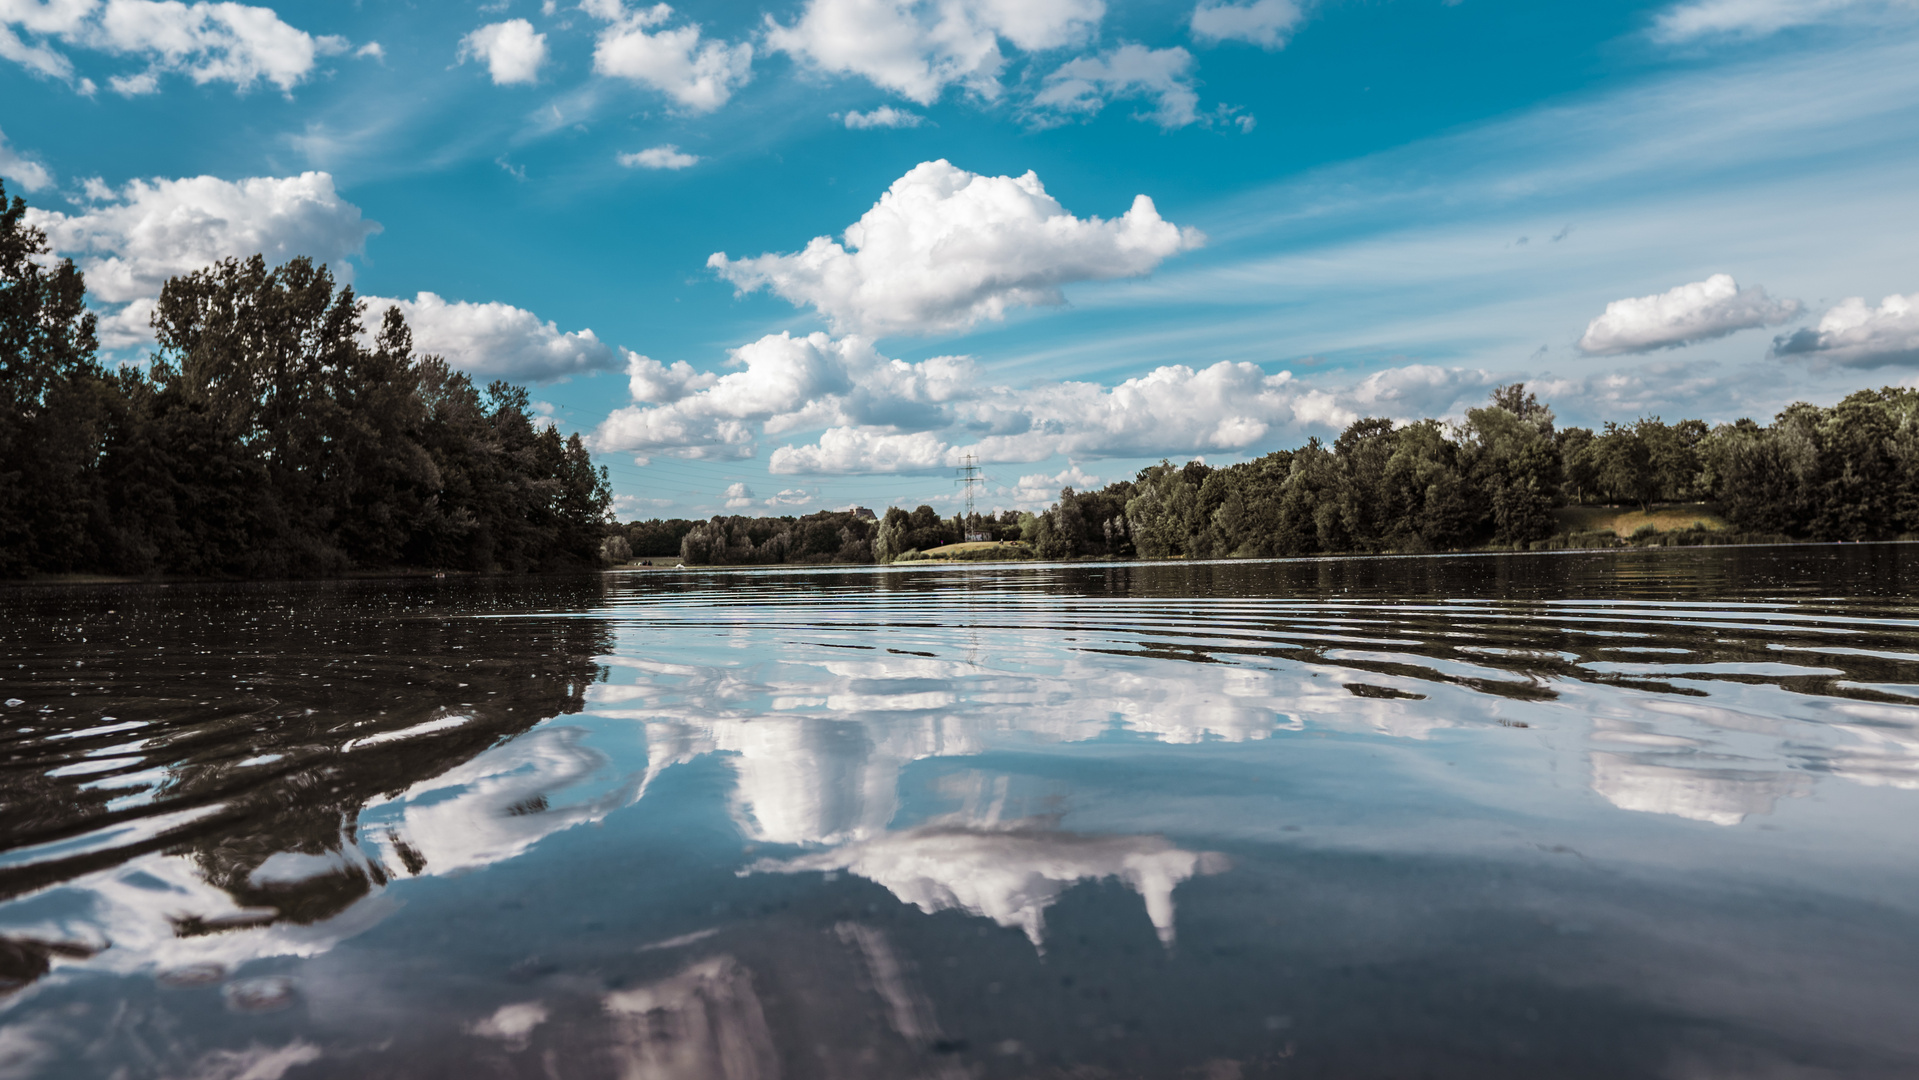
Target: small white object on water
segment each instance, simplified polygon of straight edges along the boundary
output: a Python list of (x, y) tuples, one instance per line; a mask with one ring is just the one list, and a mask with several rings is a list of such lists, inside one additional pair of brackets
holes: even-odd
[(227, 983), (223, 988), (225, 1003), (230, 1010), (240, 1012), (270, 1012), (286, 1008), (294, 1003), (295, 995), (292, 980), (281, 975), (237, 980)]

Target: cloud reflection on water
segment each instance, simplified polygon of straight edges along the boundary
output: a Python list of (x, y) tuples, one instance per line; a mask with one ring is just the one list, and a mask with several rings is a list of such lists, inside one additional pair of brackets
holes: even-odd
[(1033, 821), (998, 824), (932, 823), (786, 860), (762, 860), (748, 868), (755, 872), (847, 871), (875, 882), (928, 914), (951, 909), (989, 918), (1000, 926), (1020, 928), (1037, 948), (1043, 949), (1044, 912), (1066, 888), (1080, 882), (1116, 878), (1141, 896), (1161, 944), (1171, 945), (1175, 938), (1173, 893), (1175, 886), (1197, 874), (1222, 872), (1229, 864), (1223, 855), (1185, 851), (1158, 836), (1089, 836), (1058, 831)]
[(610, 763), (607, 755), (582, 744), (585, 730), (570, 726), (548, 726), (494, 748), (439, 775), (413, 784), (395, 797), (370, 801), (359, 815), (358, 831), (378, 852), (382, 864), (416, 876), (422, 873), (446, 874), (485, 866), (518, 856), (547, 836), (598, 819), (638, 797), (640, 777), (628, 776), (609, 785), (607, 790), (588, 795), (578, 790), (601, 775)]
[(1593, 790), (1621, 809), (1659, 813), (1726, 826), (1738, 824), (1751, 814), (1770, 814), (1779, 798), (1805, 796), (1813, 788), (1809, 777), (1792, 772), (1668, 765), (1642, 755), (1628, 755), (1595, 750), (1590, 753)]
[[(1313, 852), (1344, 850), (1465, 863), (1483, 856), (1491, 824), (1661, 838), (1690, 853), (1757, 816), (1785, 817), (1819, 789), (1919, 790), (1919, 710), (1887, 689), (1915, 683), (1912, 654), (1884, 646), (1911, 630), (1901, 609), (1830, 600), (1553, 605), (1523, 596), (1448, 605), (1401, 591), (1279, 589), (1291, 568), (1219, 568), (1224, 587), (1161, 589), (1166, 576), (1204, 567), (789, 577), (650, 575), (616, 584), (611, 605), (487, 621), (486, 654), (460, 660), (458, 685), (395, 693), (411, 664), (388, 663), (380, 693), (197, 758), (200, 732), (157, 707), (139, 730), (82, 718), (37, 741), (33, 787), (73, 799), (75, 822), (101, 821), (84, 762), (139, 757), (106, 777), (154, 800), (109, 829), (198, 813), (193, 839), (140, 849), (0, 907), (7, 936), (76, 945), (54, 971), (226, 980), (257, 961), (318, 960), (399, 913), (406, 882), (509, 866), (565, 867), (543, 842), (584, 825), (676, 813), (706, 799), (731, 848), (710, 858), (745, 891), (862, 889), (920, 912), (962, 914), (1058, 961), (1046, 922), (1085, 917), (1086, 904), (1126, 909), (1157, 963), (1192, 948), (1195, 904), (1218, 936), (1218, 898), (1248, 872), (1197, 884), (1251, 847), (1253, 874)], [(545, 993), (590, 994), (610, 1059), (631, 1076), (769, 1076), (793, 964), (717, 903), (691, 923), (654, 925), (621, 953), (673, 963), (628, 984), (542, 983)], [(899, 925), (883, 932), (861, 903), (825, 923), (860, 967), (909, 1057), (941, 1031)], [(460, 1015), (458, 1029), (503, 1055), (580, 1036), (560, 1004), (519, 989)], [(508, 661), (492, 677), (466, 673), (555, 625), (565, 628), (553, 663)], [(591, 830), (558, 847), (608, 858), (607, 897), (640, 871)], [(329, 704), (282, 688), (275, 712), (255, 703), (239, 722), (259, 729)], [(1080, 772), (1123, 761), (1139, 765), (1137, 792), (1097, 795)], [(506, 693), (543, 678), (538, 718), (511, 712)], [(1288, 832), (1279, 807), (1330, 819), (1307, 838)], [(1294, 904), (1315, 882), (1300, 870), (1284, 897)], [(1628, 650), (1662, 655), (1658, 664), (1621, 663)], [(183, 811), (181, 792), (222, 799)], [(781, 943), (817, 962), (820, 945)], [(1586, 804), (1555, 793), (1563, 777)]]
[(646, 986), (605, 995), (604, 1008), (615, 1020), (622, 1075), (627, 1080), (772, 1080), (780, 1075), (779, 1058), (751, 974), (732, 956), (720, 955), (697, 961), (675, 976)]

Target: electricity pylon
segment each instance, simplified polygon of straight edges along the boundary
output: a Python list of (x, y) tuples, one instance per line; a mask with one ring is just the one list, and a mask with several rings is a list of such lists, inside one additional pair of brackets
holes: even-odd
[(957, 472), (964, 490), (965, 506), (965, 514), (963, 528), (970, 528), (970, 522), (975, 516), (975, 486), (983, 482), (974, 454), (969, 452), (964, 459), (964, 464), (958, 468)]

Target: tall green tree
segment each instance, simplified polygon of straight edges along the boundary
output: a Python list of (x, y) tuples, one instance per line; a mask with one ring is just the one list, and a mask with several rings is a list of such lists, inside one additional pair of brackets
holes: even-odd
[(1654, 469), (1651, 450), (1639, 425), (1622, 425), (1608, 421), (1594, 441), (1592, 452), (1598, 489), (1608, 501), (1636, 503), (1645, 509), (1658, 494), (1658, 478)]
[(361, 303), (324, 268), (303, 257), (269, 268), (261, 257), (230, 259), (165, 283), (152, 318), (156, 349), (147, 372), (124, 369), (107, 378), (94, 363), (93, 319), (83, 308), (84, 284), (69, 264), (43, 270), (44, 242), (11, 211), (0, 223), (8, 241), (5, 437), (14, 448), (5, 459), (38, 466), (0, 486), (0, 497), (20, 505), (12, 516), (0, 567), (10, 573), (74, 569), (249, 576), (305, 575), (400, 565), (519, 570), (596, 563), (610, 505), (610, 485), (580, 440), (534, 421), (524, 389), (497, 382), (483, 395), (437, 357), (416, 356), (404, 318), (388, 309), (368, 335)]
[(1443, 424), (1429, 419), (1405, 426), (1395, 433), (1394, 448), (1380, 478), (1384, 542), (1394, 551), (1446, 550), (1468, 545), (1483, 529), (1490, 510), (1462, 469), (1460, 447), (1448, 437)]
[(1386, 483), (1388, 469), (1397, 449), (1398, 435), (1390, 419), (1368, 418), (1355, 421), (1334, 441), (1333, 452), (1338, 464), (1339, 479), (1335, 491), (1339, 539), (1333, 541), (1343, 550), (1374, 552), (1386, 550), (1397, 539), (1402, 541), (1407, 530), (1401, 527), (1405, 507), (1395, 505)]
[(1126, 505), (1127, 528), (1140, 555), (1157, 558), (1188, 554), (1188, 539), (1199, 519), (1198, 489), (1189, 483), (1187, 471), (1163, 461), (1139, 471), (1134, 483), (1134, 494)]
[(1562, 484), (1569, 499), (1582, 505), (1599, 494), (1598, 471), (1595, 433), (1589, 428), (1567, 427), (1556, 430), (1555, 440), (1562, 463), (1563, 477)]
[(69, 259), (52, 261), (44, 232), (26, 223), (27, 206), (17, 195), (9, 202), (0, 183), (0, 574), (82, 569), (95, 555), (100, 491), (95, 463), (108, 421), (109, 388), (96, 361), (96, 319), (84, 306), (85, 280)]
[(1468, 460), (1475, 479), (1490, 500), (1494, 543), (1520, 544), (1550, 536), (1556, 526), (1551, 510), (1562, 501), (1562, 464), (1554, 438), (1554, 415), (1522, 382), (1494, 389), (1490, 406), (1469, 410), (1464, 430)]

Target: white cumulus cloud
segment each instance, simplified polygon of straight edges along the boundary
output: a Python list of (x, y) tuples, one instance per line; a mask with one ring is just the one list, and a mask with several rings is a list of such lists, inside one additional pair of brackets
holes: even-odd
[(700, 24), (688, 22), (667, 29), (674, 16), (673, 8), (663, 3), (629, 11), (621, 0), (585, 0), (581, 9), (609, 24), (598, 34), (594, 54), (594, 70), (601, 75), (622, 78), (655, 88), (691, 112), (710, 112), (720, 107), (750, 79), (753, 46), (746, 42), (731, 44), (703, 39)]
[(1328, 395), (1323, 406), (1328, 426), (1332, 426), (1336, 417), (1347, 417), (1337, 423), (1349, 423), (1360, 414), (1403, 421), (1433, 418), (1463, 419), (1467, 409), (1484, 405), (1492, 388), (1510, 380), (1483, 369), (1449, 368), (1434, 365), (1412, 364), (1374, 372), (1336, 396)]
[(789, 26), (768, 18), (765, 37), (770, 48), (787, 53), (823, 72), (861, 77), (923, 105), (931, 105), (950, 86), (958, 85), (989, 100), (1001, 93), (999, 77), (1005, 65), (1001, 41), (1028, 52), (1062, 47), (1087, 39), (1106, 13), (1101, 0), (810, 0), (796, 23)]
[[(994, 423), (1003, 430), (987, 434), (969, 447), (982, 461), (1037, 461), (1057, 453), (1083, 458), (1231, 451), (1255, 447), (1277, 430), (1327, 423), (1318, 393), (1299, 385), (1288, 371), (1270, 375), (1254, 363), (1220, 362), (1204, 368), (1168, 364), (1110, 387), (1088, 382), (1059, 382), (1019, 388), (996, 388), (975, 404), (974, 419)], [(1335, 427), (1351, 421), (1352, 414), (1341, 411), (1331, 418)]]
[(332, 264), (355, 252), (380, 226), (364, 219), (358, 207), (340, 197), (328, 172), (308, 172), (288, 177), (262, 177), (228, 181), (210, 176), (174, 179), (135, 180), (86, 209), (73, 214), (44, 210), (33, 211), (35, 223), (46, 229), (56, 251), (78, 255), (91, 292), (109, 303), (156, 295), (165, 278), (199, 269), (221, 258), (261, 253), (274, 263), (302, 253)]
[(1304, 10), (1297, 0), (1254, 0), (1250, 3), (1239, 4), (1210, 0), (1201, 0), (1190, 17), (1190, 25), (1195, 39), (1207, 42), (1234, 40), (1249, 42), (1270, 50), (1283, 48), (1292, 33), (1305, 18)]
[(724, 492), (725, 505), (726, 509), (740, 509), (753, 505), (756, 497), (750, 487), (745, 482), (736, 482), (729, 485)]
[(1699, 416), (1708, 419), (1731, 419), (1742, 413), (1755, 412), (1755, 403), (1773, 390), (1769, 387), (1754, 387), (1751, 380), (1712, 361), (1689, 361), (1676, 359), (1593, 373), (1582, 377), (1560, 377), (1548, 373), (1526, 381), (1527, 390), (1537, 393), (1539, 399), (1567, 412), (1577, 410), (1596, 423), (1600, 419), (1652, 414)]
[(1919, 7), (1910, 0), (1688, 0), (1668, 8), (1655, 17), (1651, 32), (1654, 39), (1671, 45), (1716, 37), (1760, 37), (1798, 26), (1841, 21), (1877, 21), (1914, 13)]
[(469, 59), (481, 60), (486, 64), (492, 80), (496, 85), (504, 85), (535, 82), (548, 54), (545, 35), (537, 32), (528, 20), (517, 18), (483, 26), (469, 33), (461, 40), (458, 57), (462, 63)]
[(1672, 348), (1724, 336), (1740, 330), (1784, 322), (1798, 314), (1802, 307), (1797, 300), (1771, 298), (1762, 287), (1740, 288), (1729, 274), (1715, 274), (1703, 281), (1681, 285), (1660, 294), (1619, 300), (1609, 303), (1604, 313), (1589, 324), (1577, 347), (1588, 355), (1618, 355)]
[(172, 0), (7, 0), (0, 4), (0, 55), (40, 74), (68, 81), (86, 93), (94, 88), (90, 80), (76, 78), (71, 60), (55, 46), (61, 45), (145, 60), (145, 70), (110, 77), (114, 90), (129, 96), (156, 92), (161, 76), (178, 73), (199, 84), (226, 82), (243, 91), (264, 80), (287, 92), (309, 76), (318, 57), (346, 52), (351, 44), (336, 36), (314, 36), (284, 22), (272, 9), (228, 2), (187, 4)]
[(1825, 312), (1816, 328), (1806, 328), (1775, 340), (1775, 355), (1804, 355), (1846, 366), (1871, 367), (1890, 365), (1919, 365), (1919, 292), (1909, 295), (1888, 295), (1877, 308), (1869, 307), (1862, 297), (1849, 298)]
[(416, 353), (443, 355), (451, 364), (479, 378), (547, 382), (570, 375), (618, 367), (617, 354), (589, 329), (562, 333), (553, 322), (540, 320), (533, 312), (499, 302), (448, 301), (433, 292), (419, 292), (413, 300), (367, 297), (367, 327), (376, 328), (387, 307), (398, 307), (413, 333)]
[(862, 474), (930, 471), (958, 460), (953, 447), (934, 432), (896, 433), (874, 428), (836, 427), (823, 432), (814, 444), (777, 447), (770, 456), (769, 471), (775, 474)]
[(743, 457), (752, 454), (758, 434), (842, 425), (924, 430), (949, 424), (954, 416), (945, 404), (960, 397), (976, 377), (972, 364), (962, 358), (940, 357), (916, 363), (887, 359), (861, 337), (834, 339), (820, 332), (802, 338), (783, 333), (766, 337), (733, 351), (732, 365), (742, 369), (722, 376), (698, 374), (682, 361), (669, 368), (645, 357), (629, 354), (628, 371), (635, 404), (612, 412), (595, 434), (596, 448), (606, 451), (670, 450), (700, 457)]
[(9, 145), (4, 133), (0, 131), (0, 177), (13, 181), (20, 187), (30, 192), (41, 190), (52, 185), (55, 177), (45, 165), (31, 157), (21, 153)]
[(1056, 474), (1035, 473), (1020, 476), (1012, 487), (1000, 487), (998, 494), (1010, 500), (1015, 507), (1031, 510), (1041, 510), (1058, 501), (1062, 489), (1069, 486), (1079, 490), (1096, 490), (1101, 482), (1099, 477), (1071, 464)]
[(708, 389), (719, 380), (717, 374), (696, 372), (684, 359), (669, 366), (637, 353), (625, 351), (630, 392), (634, 401), (642, 403), (669, 404), (698, 391)]
[[(1407, 422), (1428, 416), (1463, 416), (1465, 409), (1481, 403), (1500, 378), (1483, 370), (1414, 365), (1374, 373), (1352, 385), (1329, 388), (1305, 386), (1287, 371), (1270, 374), (1255, 364), (1222, 362), (1203, 368), (1170, 364), (1112, 386), (1089, 382), (1044, 382), (1018, 387), (971, 384), (943, 404), (952, 421), (944, 427), (913, 430), (847, 423), (823, 431), (813, 443), (777, 447), (768, 464), (775, 474), (848, 474), (934, 471), (958, 465), (969, 452), (985, 463), (1040, 461), (1059, 454), (1076, 460), (1261, 451), (1300, 440), (1307, 432), (1334, 432), (1367, 415)], [(1019, 483), (1040, 479), (1056, 495), (1059, 484), (1072, 481), (1062, 477), (1025, 477)]]
[(1089, 382), (1042, 382), (1016, 387), (988, 383), (968, 357), (939, 357), (915, 363), (885, 358), (863, 338), (795, 337), (782, 332), (734, 351), (735, 372), (718, 376), (628, 353), (628, 370), (635, 404), (614, 412), (593, 435), (596, 450), (740, 459), (756, 453), (762, 439), (786, 432), (818, 432), (811, 440), (776, 446), (768, 459), (774, 475), (845, 475), (930, 472), (957, 466), (969, 452), (985, 463), (1042, 461), (1055, 455), (1086, 459), (1253, 451), (1302, 438), (1307, 431), (1334, 432), (1365, 414), (1407, 421), (1431, 415), (1460, 416), (1501, 379), (1484, 370), (1411, 365), (1375, 373), (1351, 385), (1331, 388), (1304, 386), (1288, 372), (1269, 373), (1255, 364), (1222, 362), (1203, 368), (1170, 364), (1112, 386)]
[(801, 252), (737, 259), (715, 252), (707, 264), (744, 291), (765, 287), (794, 303), (814, 306), (838, 330), (874, 335), (964, 330), (983, 319), (1000, 320), (1009, 307), (1063, 304), (1061, 287), (1072, 282), (1144, 276), (1170, 255), (1199, 246), (1204, 238), (1196, 229), (1179, 227), (1161, 218), (1150, 198), (1139, 194), (1125, 215), (1111, 220), (1075, 217), (1047, 194), (1036, 174), (991, 177), (972, 173), (940, 160), (920, 164), (903, 176), (838, 240), (817, 236)]
[(1032, 107), (1037, 115), (1055, 114), (1088, 116), (1097, 113), (1111, 100), (1144, 98), (1154, 103), (1154, 109), (1144, 117), (1169, 130), (1198, 122), (1198, 96), (1191, 83), (1192, 55), (1182, 48), (1150, 49), (1138, 44), (1126, 44), (1104, 54), (1073, 59), (1047, 76), (1040, 92), (1033, 97)]
[(658, 170), (678, 170), (692, 166), (702, 160), (699, 156), (682, 152), (675, 144), (664, 144), (636, 152), (617, 155), (617, 161), (623, 166), (630, 168), (637, 167)]
[(309, 172), (289, 177), (261, 177), (229, 181), (210, 176), (132, 181), (117, 191), (90, 183), (93, 204), (74, 214), (33, 208), (28, 220), (44, 229), (55, 252), (72, 257), (85, 273), (90, 294), (98, 301), (125, 307), (102, 318), (102, 342), (110, 348), (124, 348), (149, 339), (145, 315), (166, 279), (201, 269), (223, 258), (263, 254), (271, 265), (301, 254), (331, 265), (339, 278), (351, 278), (346, 257), (361, 250), (366, 238), (381, 227), (364, 219), (358, 207), (340, 197), (328, 172)]
[(919, 114), (885, 105), (881, 105), (867, 112), (848, 112), (838, 117), (848, 129), (856, 130), (882, 128), (914, 128), (920, 126), (926, 118)]

